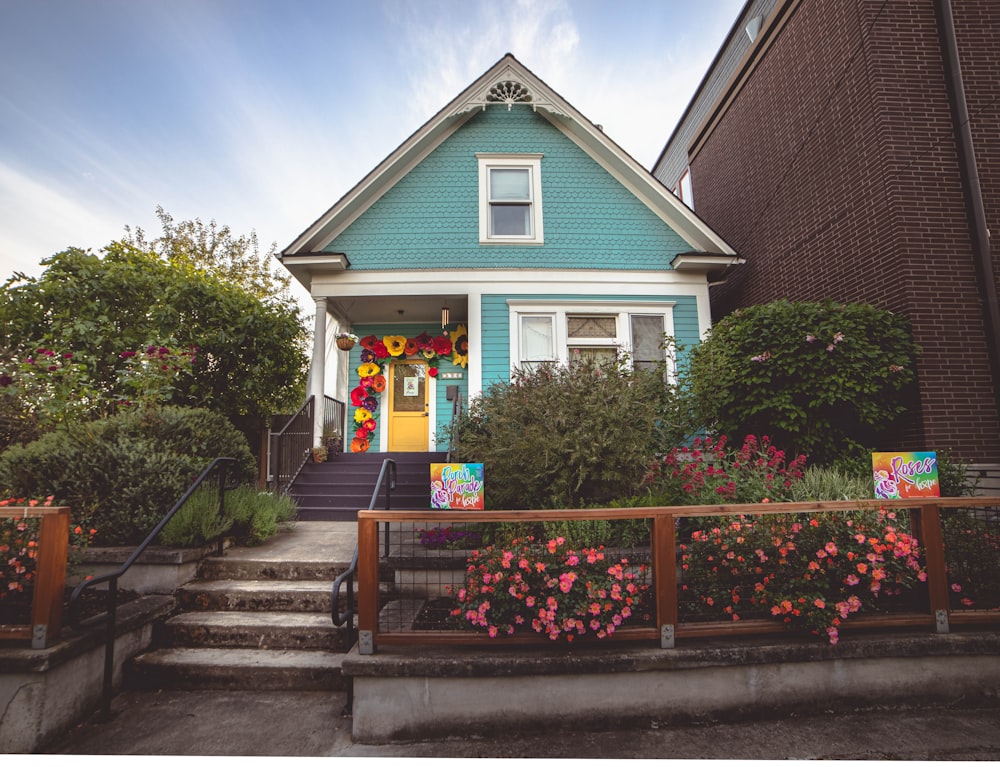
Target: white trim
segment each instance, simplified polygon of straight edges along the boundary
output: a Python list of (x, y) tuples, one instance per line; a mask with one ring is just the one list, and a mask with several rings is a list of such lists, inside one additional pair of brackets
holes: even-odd
[[(539, 153), (511, 154), (500, 153), (476, 153), (478, 164), (479, 196), (479, 243), (486, 245), (497, 244), (544, 245), (543, 216), (541, 182), (541, 159), (543, 155)], [(529, 171), (531, 184), (530, 217), (531, 234), (525, 236), (502, 236), (490, 234), (489, 171), (495, 168), (525, 169)]]
[[(569, 361), (569, 349), (573, 346), (606, 346), (612, 343), (624, 352), (631, 352), (631, 315), (662, 315), (664, 319), (664, 334), (672, 337), (674, 333), (673, 311), (676, 301), (632, 300), (626, 302), (605, 300), (589, 301), (543, 301), (536, 299), (508, 299), (511, 373), (519, 366), (521, 361), (521, 349), (520, 320), (522, 315), (533, 316), (552, 316), (554, 320), (554, 339), (555, 363), (566, 365)], [(617, 335), (614, 339), (596, 339), (592, 344), (586, 341), (570, 343), (567, 328), (567, 315), (616, 315)]]

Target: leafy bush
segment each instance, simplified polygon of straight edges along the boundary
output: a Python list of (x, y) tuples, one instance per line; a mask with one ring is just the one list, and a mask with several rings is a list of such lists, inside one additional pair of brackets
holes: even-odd
[(189, 547), (204, 545), (223, 535), (233, 535), (242, 545), (255, 545), (261, 543), (276, 532), (279, 523), (289, 521), (295, 517), (296, 506), (289, 497), (259, 491), (252, 487), (242, 486), (226, 492), (224, 512), (220, 517), (218, 506), (218, 488), (206, 485), (197, 490), (176, 513), (163, 529), (158, 540), (162, 545)]
[(854, 446), (872, 447), (887, 427), (904, 411), (917, 353), (906, 318), (862, 304), (791, 302), (783, 300), (739, 310), (717, 322), (705, 340), (690, 352), (686, 381), (695, 412), (707, 430), (739, 439), (749, 434), (769, 433), (776, 444), (793, 453), (806, 453), (815, 464), (826, 465)]
[(498, 383), (473, 401), (458, 423), (459, 444), (456, 460), (482, 462), (488, 476), (494, 477), (486, 500), (491, 508), (566, 508), (607, 503), (616, 498), (634, 494), (644, 468), (667, 446), (675, 443), (684, 431), (676, 425), (677, 401), (662, 372), (628, 370), (618, 365), (583, 362), (567, 367), (543, 366), (531, 371), (518, 371), (510, 383)]
[(254, 463), (244, 436), (224, 417), (206, 410), (169, 407), (128, 412), (102, 420), (73, 425), (45, 435), (26, 446), (11, 446), (0, 457), (0, 486), (8, 487), (16, 495), (35, 497), (54, 495), (57, 504), (70, 506), (78, 523), (98, 529), (95, 542), (107, 545), (139, 544), (213, 458), (225, 456), (239, 459), (238, 480), (246, 482), (254, 477)]

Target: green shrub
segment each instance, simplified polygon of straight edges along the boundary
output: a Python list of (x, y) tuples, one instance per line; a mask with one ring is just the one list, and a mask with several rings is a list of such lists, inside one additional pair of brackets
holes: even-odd
[(676, 424), (677, 403), (672, 389), (665, 383), (663, 372), (632, 371), (617, 365), (597, 365), (584, 361), (569, 367), (543, 366), (533, 371), (518, 371), (510, 383), (498, 383), (473, 401), (458, 423), (459, 444), (456, 460), (482, 462), (487, 476), (492, 478), (486, 498), (490, 508), (571, 508), (586, 505), (599, 505), (636, 492), (643, 470), (666, 445), (674, 444), (683, 431)]
[(862, 304), (791, 302), (783, 300), (739, 310), (717, 322), (706, 339), (690, 351), (686, 382), (698, 418), (709, 431), (740, 441), (748, 434), (768, 433), (774, 442), (790, 453), (808, 455), (812, 463), (825, 465), (856, 446), (871, 447), (902, 412), (914, 378), (916, 351), (906, 318)]
[(109, 545), (139, 544), (215, 457), (235, 457), (239, 462), (236, 479), (245, 483), (254, 477), (254, 462), (244, 437), (225, 417), (202, 409), (164, 407), (128, 412), (102, 420), (73, 425), (48, 434), (25, 446), (11, 446), (0, 457), (0, 486), (9, 487), (13, 494), (34, 497), (55, 496), (56, 503), (72, 507), (75, 520), (97, 530), (94, 543)]
[(296, 510), (294, 502), (288, 497), (259, 491), (252, 487), (242, 486), (226, 491), (224, 513), (220, 516), (218, 508), (218, 487), (206, 485), (198, 489), (167, 523), (159, 537), (159, 541), (162, 545), (189, 547), (204, 545), (223, 535), (232, 535), (242, 545), (253, 545), (261, 543), (276, 532), (279, 523), (289, 521), (294, 518)]

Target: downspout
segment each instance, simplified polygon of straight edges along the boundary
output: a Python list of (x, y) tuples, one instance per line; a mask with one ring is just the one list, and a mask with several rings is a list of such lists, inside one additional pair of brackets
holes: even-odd
[(990, 237), (979, 178), (961, 68), (950, 0), (935, 0), (935, 5), (946, 80), (958, 153), (960, 171), (975, 266), (980, 286), (985, 328), (992, 372), (994, 397), (1000, 413), (1000, 307), (991, 254)]

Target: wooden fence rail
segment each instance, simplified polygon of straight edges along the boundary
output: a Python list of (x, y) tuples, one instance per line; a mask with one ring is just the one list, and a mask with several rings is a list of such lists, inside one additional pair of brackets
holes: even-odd
[(545, 636), (518, 635), (498, 639), (470, 631), (405, 631), (379, 632), (379, 523), (527, 523), (551, 521), (652, 519), (650, 547), (655, 605), (655, 626), (621, 627), (610, 640), (658, 640), (663, 648), (672, 648), (676, 638), (764, 634), (784, 631), (783, 623), (762, 619), (728, 622), (679, 623), (676, 523), (677, 518), (854, 511), (861, 509), (909, 510), (912, 532), (920, 544), (926, 570), (929, 611), (853, 618), (850, 626), (861, 628), (920, 627), (947, 633), (953, 624), (1000, 623), (1000, 611), (950, 611), (944, 540), (941, 522), (941, 509), (1000, 508), (1000, 497), (978, 497), (878, 500), (599, 509), (475, 511), (443, 510), (360, 510), (358, 514), (358, 614), (359, 650), (364, 654), (375, 651), (376, 644), (551, 644)]
[(30, 639), (32, 648), (43, 649), (56, 641), (61, 633), (64, 595), (69, 547), (70, 507), (0, 507), (0, 519), (40, 519), (37, 546), (37, 554), (31, 612), (30, 625), (0, 625), (0, 639)]

